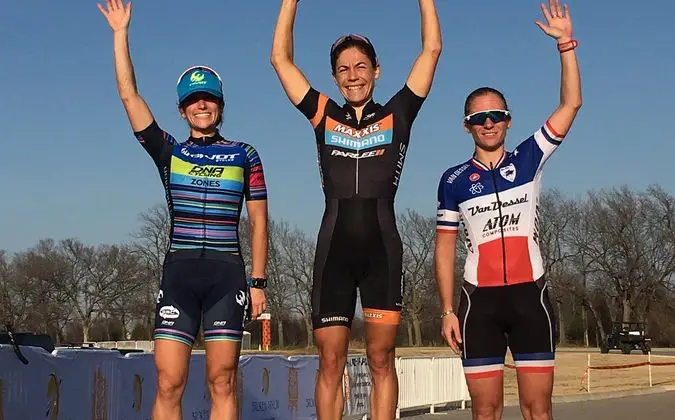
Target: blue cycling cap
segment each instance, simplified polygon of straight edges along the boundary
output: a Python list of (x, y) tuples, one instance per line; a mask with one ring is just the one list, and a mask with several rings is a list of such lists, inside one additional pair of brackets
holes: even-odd
[(177, 84), (177, 91), (179, 103), (181, 103), (189, 96), (198, 92), (204, 92), (223, 100), (222, 80), (216, 71), (206, 66), (193, 66), (184, 71), (179, 78)]

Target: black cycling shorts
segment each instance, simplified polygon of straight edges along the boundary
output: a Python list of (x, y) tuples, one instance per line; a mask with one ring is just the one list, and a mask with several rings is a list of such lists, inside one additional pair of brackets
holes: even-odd
[[(156, 304), (154, 339), (166, 339), (178, 341), (192, 346), (203, 318), (204, 341), (228, 341), (241, 342), (244, 324), (250, 312), (250, 295), (246, 280), (245, 269), (240, 257), (230, 254), (216, 258), (202, 257), (178, 257), (169, 253), (165, 260), (161, 285)], [(184, 255), (188, 251), (178, 251), (177, 255)]]
[(552, 373), (554, 366), (556, 331), (556, 319), (548, 294), (547, 283), (543, 278), (536, 281), (505, 286), (477, 287), (467, 283), (463, 284), (458, 312), (463, 348), (462, 356), (465, 375), (468, 379), (474, 379), (502, 375), (507, 347), (510, 349), (518, 373), (539, 372)]
[(354, 315), (358, 287), (365, 321), (393, 325), (399, 325), (403, 294), (402, 271), (402, 246), (395, 219), (393, 200), (357, 198), (343, 199), (328, 199), (317, 241), (314, 266), (312, 298), (312, 320), (314, 329), (330, 326), (350, 326)]

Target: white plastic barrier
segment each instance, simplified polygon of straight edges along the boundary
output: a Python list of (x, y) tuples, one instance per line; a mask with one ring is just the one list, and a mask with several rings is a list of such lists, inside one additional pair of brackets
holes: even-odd
[(399, 410), (414, 408), (429, 407), (432, 414), (434, 410), (434, 406), (454, 402), (460, 402), (462, 407), (465, 408), (465, 401), (470, 400), (461, 362), (461, 359), (452, 357), (425, 358), (402, 357), (397, 359), (397, 373), (399, 377)]
[[(17, 358), (11, 345), (0, 345), (0, 420), (30, 419), (67, 420), (149, 420), (156, 387), (156, 373), (152, 353), (129, 353), (123, 357), (118, 351), (103, 349), (58, 349), (51, 353), (37, 347), (21, 347), (22, 352), (29, 362), (26, 366)], [(295, 356), (287, 358), (280, 356), (254, 355), (241, 357), (237, 383), (240, 413), (240, 418), (247, 420), (281, 419), (298, 420), (315, 418), (314, 388), (318, 371), (318, 358), (314, 356)], [(468, 396), (459, 358), (404, 358), (397, 360), (400, 388), (400, 410), (411, 408), (464, 400)], [(349, 356), (343, 379), (343, 387), (345, 398), (345, 416), (360, 415), (368, 413), (371, 382), (365, 356)], [(205, 354), (195, 354), (191, 357), (189, 377), (183, 400), (183, 415), (185, 419), (208, 420), (210, 403), (205, 374)]]

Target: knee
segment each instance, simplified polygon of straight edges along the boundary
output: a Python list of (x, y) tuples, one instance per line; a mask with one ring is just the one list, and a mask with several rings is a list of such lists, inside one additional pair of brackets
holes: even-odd
[(370, 370), (373, 376), (388, 376), (395, 372), (395, 351), (394, 346), (390, 348), (378, 348), (380, 349), (367, 348), (366, 352)]
[(496, 398), (494, 399), (484, 400), (479, 402), (475, 401), (472, 401), (473, 406), (472, 409), (475, 419), (482, 420), (492, 420), (498, 418), (498, 414), (502, 407), (500, 401)]
[(209, 373), (208, 378), (209, 389), (214, 400), (225, 398), (234, 395), (236, 388), (236, 369), (223, 368), (217, 371)]
[(179, 375), (164, 371), (159, 371), (158, 375), (157, 394), (160, 399), (168, 401), (178, 402), (180, 399), (186, 384), (187, 380), (186, 376)]
[(521, 399), (520, 403), (521, 407), (521, 411), (524, 417), (524, 418), (532, 420), (549, 420), (550, 418), (549, 414), (551, 410), (551, 404), (549, 400), (545, 399)]
[(338, 381), (342, 376), (346, 359), (346, 354), (341, 351), (333, 349), (327, 349), (325, 348), (320, 350), (320, 374), (326, 379), (330, 381)]

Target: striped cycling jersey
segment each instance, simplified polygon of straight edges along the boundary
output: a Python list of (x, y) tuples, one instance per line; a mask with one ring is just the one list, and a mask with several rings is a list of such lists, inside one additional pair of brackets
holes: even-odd
[(467, 255), (463, 280), (478, 287), (497, 286), (535, 281), (545, 273), (538, 241), (538, 216), (542, 170), (543, 165), (560, 144), (564, 137), (555, 133), (548, 122), (531, 136), (517, 146), (515, 150), (504, 154), (492, 169), (474, 158), (462, 164), (449, 168), (441, 177), (438, 188), (437, 233), (456, 233), (461, 222), (464, 228)]
[(180, 144), (169, 134), (163, 131), (154, 120), (146, 129), (135, 133), (137, 139), (156, 164), (165, 188), (171, 219), (169, 252), (195, 249), (217, 251), (240, 255), (240, 246), (238, 234), (238, 226), (244, 198), (248, 200), (267, 200), (267, 194), (262, 162), (255, 148), (246, 143), (226, 140), (219, 133), (212, 137), (191, 138)]

